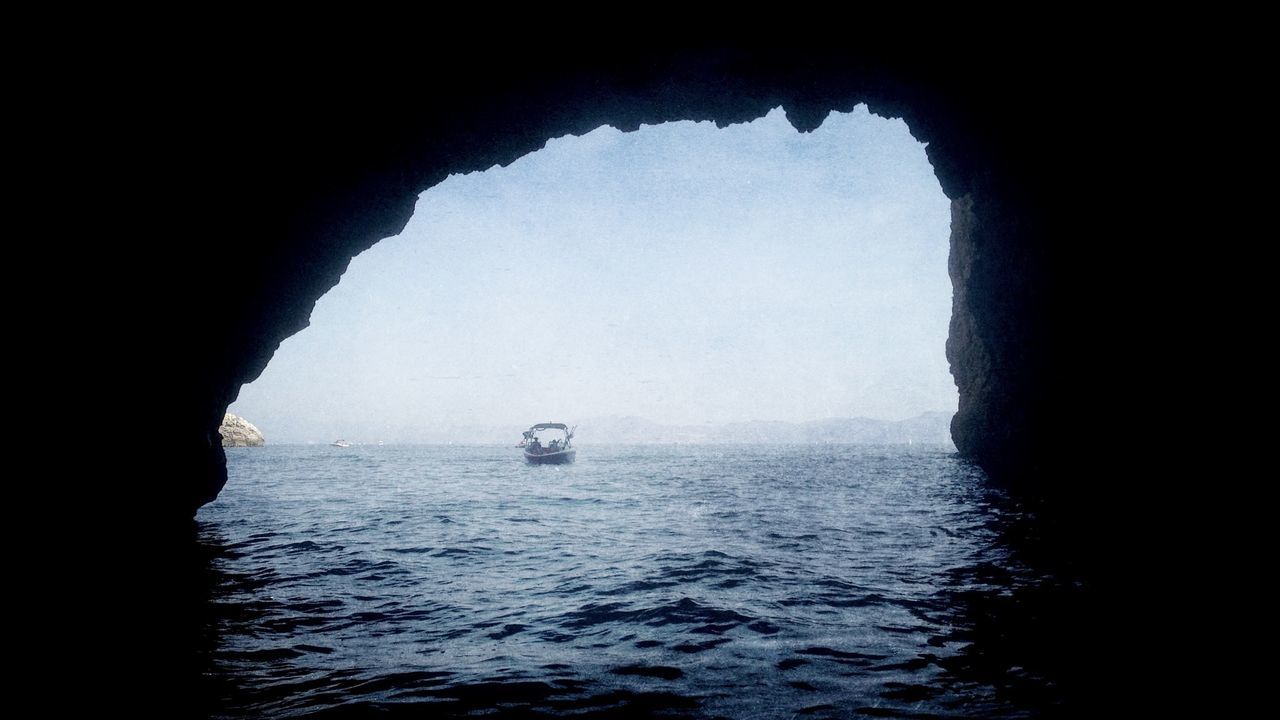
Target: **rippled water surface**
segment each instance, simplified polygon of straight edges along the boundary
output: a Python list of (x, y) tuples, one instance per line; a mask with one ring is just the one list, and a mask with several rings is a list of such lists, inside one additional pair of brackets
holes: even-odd
[(387, 712), (416, 716), (676, 716), (733, 718), (1036, 715), (1058, 703), (1054, 679), (1007, 634), (1003, 619), (1027, 597), (1060, 591), (1057, 581), (1023, 564), (1006, 540), (1019, 515), (973, 466), (941, 449), (913, 447), (582, 447), (573, 466), (527, 466), (513, 447), (229, 448), (230, 481), (219, 499), (199, 512), (201, 543), (213, 549), (209, 676), (214, 712), (231, 717)]

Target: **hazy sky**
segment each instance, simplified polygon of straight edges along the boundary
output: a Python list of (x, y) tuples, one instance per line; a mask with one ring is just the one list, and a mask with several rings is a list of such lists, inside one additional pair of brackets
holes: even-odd
[(954, 411), (958, 399), (943, 352), (952, 301), (947, 268), (949, 207), (923, 151), (901, 122), (876, 118), (861, 106), (850, 114), (833, 114), (812, 134), (798, 134), (778, 109), (759, 121), (718, 130), (712, 123), (674, 122), (626, 134), (605, 126), (583, 136), (562, 138), (504, 168), (453, 177), (422, 195), (407, 229), (354, 259), (339, 285), (317, 303), (309, 329), (285, 341), (262, 376), (242, 390), (231, 410), (262, 428), (269, 442), (412, 440), (416, 428), (467, 424), (526, 425), (542, 421), (578, 422), (594, 416), (633, 415), (672, 425), (757, 419), (799, 421), (835, 417), (905, 418), (930, 410)]

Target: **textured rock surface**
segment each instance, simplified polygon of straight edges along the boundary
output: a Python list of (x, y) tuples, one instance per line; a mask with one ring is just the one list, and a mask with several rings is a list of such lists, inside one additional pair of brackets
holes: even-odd
[(222, 447), (259, 447), (265, 445), (265, 438), (257, 428), (246, 420), (233, 414), (226, 413), (219, 429), (222, 440)]
[[(156, 473), (156, 494), (169, 516), (186, 518), (216, 495), (226, 480), (225, 459), (216, 431), (242, 385), (258, 377), (283, 339), (305, 328), (316, 300), (337, 283), (352, 257), (404, 227), (421, 192), (449, 176), (511, 162), (557, 136), (585, 133), (605, 123), (628, 131), (642, 124), (689, 119), (728, 124), (752, 120), (781, 105), (801, 132), (818, 126), (828, 113), (866, 103), (874, 114), (903, 118), (927, 151), (943, 190), (954, 203), (952, 272), (956, 303), (947, 352), (960, 393), (960, 411), (951, 426), (957, 447), (1003, 480), (1034, 490), (1073, 487), (1084, 481), (1060, 461), (1047, 462), (1050, 438), (1076, 435), (1090, 397), (1100, 397), (1101, 349), (1118, 334), (1096, 261), (1110, 231), (1098, 217), (1115, 193), (1118, 139), (1068, 106), (1086, 79), (1110, 78), (1105, 55), (1039, 43), (978, 55), (973, 47), (876, 50), (694, 48), (682, 50), (494, 45), (464, 56), (417, 46), (402, 57), (347, 52), (334, 63), (295, 53), (287, 65), (249, 53), (210, 53), (205, 61), (190, 58), (182, 83), (165, 89), (164, 143), (171, 172), (160, 175), (175, 193), (152, 224), (188, 231), (182, 245), (196, 256), (155, 287), (176, 319), (162, 329), (178, 354), (165, 393), (174, 453)], [(1098, 82), (1090, 86), (1090, 102), (1121, 111), (1131, 90)], [(229, 237), (253, 252), (218, 254)]]

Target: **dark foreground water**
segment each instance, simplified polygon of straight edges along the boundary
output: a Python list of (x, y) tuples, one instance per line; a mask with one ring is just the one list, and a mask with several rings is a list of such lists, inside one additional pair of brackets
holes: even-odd
[(365, 715), (525, 717), (672, 716), (750, 718), (827, 717), (1031, 716), (1062, 708), (1064, 679), (1045, 637), (1053, 638), (1055, 609), (1069, 606), (1075, 586), (1025, 562), (1025, 518), (976, 468), (942, 449), (913, 447), (582, 447), (574, 466), (526, 466), (514, 447), (431, 447), (276, 447), (227, 450), (231, 480), (218, 500), (200, 511), (200, 543), (210, 549), (212, 581), (207, 614), (206, 703), (224, 716)]

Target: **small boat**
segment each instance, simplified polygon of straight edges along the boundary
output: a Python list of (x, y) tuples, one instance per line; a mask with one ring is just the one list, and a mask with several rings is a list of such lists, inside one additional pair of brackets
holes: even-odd
[(334, 441), (331, 446), (342, 448), (347, 448), (351, 446), (351, 444), (344, 440), (340, 439)]
[[(538, 423), (523, 433), (523, 438), (518, 446), (524, 449), (525, 460), (531, 464), (562, 464), (574, 462), (577, 450), (571, 447), (571, 441), (575, 431), (563, 423)], [(547, 444), (543, 444), (540, 432), (554, 429), (563, 433), (563, 438), (554, 437)]]

